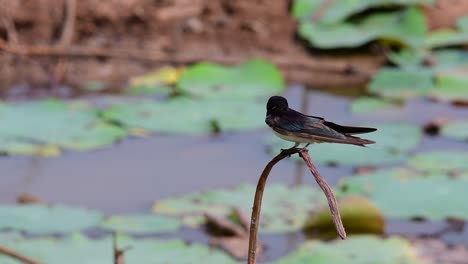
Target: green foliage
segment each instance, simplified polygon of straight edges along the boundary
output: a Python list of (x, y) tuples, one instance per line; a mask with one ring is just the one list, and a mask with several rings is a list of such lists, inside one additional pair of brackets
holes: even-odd
[(59, 148), (63, 148), (77, 150), (90, 150), (109, 145), (126, 135), (125, 131), (119, 128), (104, 122), (97, 117), (95, 110), (84, 104), (73, 102), (68, 103), (55, 100), (45, 100), (33, 102), (12, 104), (0, 103), (0, 118), (2, 122), (0, 129), (0, 151), (12, 154), (38, 154), (51, 155), (58, 154)]
[[(70, 237), (62, 239), (46, 238), (24, 239), (20, 237), (6, 236), (0, 236), (0, 243), (26, 255), (34, 258), (42, 263), (53, 264), (78, 264), (111, 263), (113, 259), (113, 251), (112, 241), (110, 237), (92, 240), (78, 234), (76, 234)], [(130, 245), (131, 250), (125, 251), (125, 263), (130, 264), (169, 264), (192, 263), (219, 263), (234, 264), (236, 262), (222, 252), (211, 248), (205, 245), (195, 244), (188, 245), (180, 240), (162, 240), (154, 239), (134, 240), (127, 237), (118, 236), (118, 247), (123, 248)], [(0, 263), (5, 264), (21, 264), (18, 261), (0, 254)]]
[(252, 60), (237, 66), (229, 67), (208, 63), (199, 63), (192, 66), (183, 73), (177, 85), (181, 92), (192, 96), (198, 98), (226, 97), (231, 100), (240, 99), (246, 100), (260, 97), (264, 97), (283, 92), (284, 82), (281, 74), (276, 66), (266, 61), (260, 60)]
[(4, 229), (13, 230), (24, 231), (31, 234), (36, 234), (67, 233), (74, 232), (97, 226), (102, 219), (103, 216), (97, 211), (61, 205), (50, 206), (41, 204), (39, 205), (23, 205), (19, 206), (15, 205), (0, 205), (0, 230)]
[(373, 236), (358, 236), (350, 237), (344, 241), (334, 241), (330, 243), (318, 241), (313, 241), (307, 242), (303, 245), (294, 253), (274, 263), (279, 264), (297, 264), (301, 263), (328, 264), (366, 264), (370, 263), (375, 264), (410, 264), (425, 263), (425, 262), (417, 260), (416, 251), (406, 240), (394, 237), (394, 238), (383, 239)]
[(332, 24), (341, 22), (353, 15), (371, 8), (394, 6), (406, 6), (416, 4), (430, 4), (434, 2), (433, 0), (358, 0), (360, 1), (352, 0), (346, 0), (336, 1), (328, 4), (326, 9), (320, 10), (325, 1), (323, 0), (295, 0), (292, 9), (292, 15), (298, 19), (307, 20), (314, 16), (318, 12), (323, 12), (317, 22), (325, 24)]
[(107, 229), (117, 231), (130, 233), (145, 234), (151, 233), (172, 232), (178, 230), (181, 226), (181, 222), (177, 218), (165, 216), (155, 215), (146, 215), (140, 214), (138, 215), (114, 215), (107, 218), (105, 220), (101, 225), (101, 227)]
[[(384, 219), (382, 214), (380, 211), (367, 197), (351, 195), (339, 200), (339, 205), (340, 213), (342, 221), (348, 235), (353, 234), (362, 234), (367, 233), (382, 234), (384, 231)], [(337, 235), (334, 223), (328, 206), (324, 206), (320, 211), (313, 215), (308, 220), (304, 228), (307, 234), (312, 234), (317, 231), (319, 237), (335, 238)]]
[(429, 33), (425, 43), (427, 47), (432, 48), (437, 48), (451, 46), (462, 45), (468, 43), (468, 17), (461, 17), (457, 22), (457, 26), (458, 24), (457, 30), (447, 29), (442, 29)]
[(402, 99), (414, 96), (426, 95), (435, 88), (432, 80), (433, 76), (431, 71), (422, 69), (416, 70), (401, 70), (393, 68), (383, 68), (373, 77), (368, 87), (369, 91), (385, 97), (396, 99)]
[(448, 151), (437, 151), (421, 153), (415, 155), (408, 160), (408, 164), (413, 167), (419, 170), (429, 171), (434, 172), (444, 172), (455, 171), (468, 170), (468, 152), (462, 151), (446, 150)]
[(163, 102), (146, 101), (135, 103), (118, 104), (103, 112), (103, 117), (108, 120), (117, 121), (123, 124), (128, 128), (142, 128), (156, 133), (171, 134), (198, 134), (214, 132), (213, 121), (223, 131), (239, 131), (260, 128), (264, 126), (265, 106), (263, 102), (249, 101), (238, 99), (223, 98), (194, 100), (187, 98), (180, 97)]
[(468, 187), (468, 180), (462, 177), (458, 178), (451, 177), (447, 175), (435, 172), (436, 173), (423, 174), (405, 169), (383, 169), (364, 176), (357, 175), (345, 178), (342, 182), (342, 189), (345, 194), (358, 194), (367, 196), (373, 201), (386, 217), (393, 218), (411, 218), (420, 217), (432, 220), (442, 220), (451, 217), (466, 219), (468, 218), (468, 205), (466, 202), (466, 190)]
[(444, 125), (441, 130), (441, 134), (444, 136), (455, 139), (468, 141), (468, 121), (464, 120), (457, 120), (459, 121), (455, 121), (449, 122), (450, 123)]
[(350, 108), (351, 112), (358, 114), (361, 113), (373, 113), (382, 111), (390, 109), (393, 110), (396, 106), (395, 104), (384, 99), (377, 98), (373, 97), (360, 97), (352, 101)]
[(358, 23), (345, 22), (338, 24), (323, 24), (307, 22), (302, 22), (299, 29), (299, 34), (304, 38), (308, 40), (312, 46), (319, 48), (348, 48), (357, 47), (378, 39), (394, 42), (405, 46), (418, 47), (423, 42), (427, 29), (424, 15), (421, 10), (413, 7), (403, 11), (391, 13), (374, 14), (364, 18)]
[[(273, 233), (294, 231), (302, 228), (307, 218), (308, 214), (317, 210), (327, 203), (322, 191), (317, 189), (306, 186), (300, 186), (291, 188), (278, 184), (271, 184), (266, 188), (263, 200), (262, 209), (262, 216), (260, 222), (260, 226), (261, 232), (266, 232)], [(156, 213), (181, 217), (185, 223), (192, 225), (197, 225), (201, 224), (205, 221), (201, 216), (206, 213), (229, 218), (232, 208), (239, 208), (247, 212), (251, 212), (255, 187), (251, 185), (242, 185), (236, 188), (225, 190), (216, 190), (200, 193), (189, 194), (181, 197), (162, 200), (156, 202), (153, 209)]]

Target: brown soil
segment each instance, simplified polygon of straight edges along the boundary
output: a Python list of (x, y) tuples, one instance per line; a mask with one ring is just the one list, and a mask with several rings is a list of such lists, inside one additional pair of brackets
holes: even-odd
[[(289, 14), (290, 0), (131, 0), (0, 0), (0, 93), (7, 97), (30, 94), (31, 90), (24, 87), (33, 86), (36, 94), (74, 95), (79, 89), (66, 90), (56, 89), (57, 84), (65, 84), (77, 88), (82, 87), (86, 82), (99, 80), (108, 84), (108, 91), (118, 91), (130, 77), (169, 63), (174, 64), (189, 63), (199, 60), (206, 60), (229, 64), (241, 62), (247, 58), (258, 57), (269, 59), (278, 64), (289, 81), (305, 83), (314, 86), (362, 86), (384, 61), (383, 56), (354, 54), (338, 55), (324, 55), (308, 49), (306, 44), (296, 37), (296, 23)], [(447, 0), (439, 2), (455, 2)]]

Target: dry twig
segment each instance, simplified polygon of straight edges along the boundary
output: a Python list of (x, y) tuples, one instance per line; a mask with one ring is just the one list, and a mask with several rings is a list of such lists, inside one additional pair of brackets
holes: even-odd
[(41, 262), (24, 255), (17, 252), (13, 250), (6, 247), (0, 245), (0, 254), (3, 254), (13, 258), (22, 262), (26, 264), (41, 264)]
[(336, 198), (333, 192), (324, 179), (312, 163), (308, 151), (300, 148), (292, 148), (283, 150), (269, 162), (263, 171), (259, 179), (256, 190), (252, 212), (250, 227), (249, 238), (248, 264), (256, 264), (257, 241), (258, 227), (259, 227), (261, 206), (263, 194), (267, 179), (274, 165), (283, 159), (297, 153), (301, 156), (314, 176), (317, 182), (324, 192), (324, 193), (327, 198), (332, 215), (337, 231), (342, 239), (346, 239), (346, 234), (342, 223)]

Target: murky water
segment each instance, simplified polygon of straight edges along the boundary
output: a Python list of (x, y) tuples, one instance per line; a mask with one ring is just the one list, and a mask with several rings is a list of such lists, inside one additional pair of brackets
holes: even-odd
[[(272, 158), (265, 150), (264, 140), (271, 132), (266, 128), (258, 131), (217, 136), (184, 137), (174, 136), (156, 136), (145, 139), (126, 139), (113, 147), (93, 152), (68, 152), (57, 158), (23, 157), (0, 157), (0, 202), (13, 202), (20, 193), (29, 193), (40, 197), (50, 202), (77, 205), (95, 208), (107, 213), (149, 212), (155, 200), (185, 193), (216, 188), (233, 186), (243, 183), (255, 183), (264, 166)], [(468, 109), (420, 99), (408, 101), (401, 109), (384, 112), (378, 115), (371, 114), (353, 115), (349, 112), (349, 98), (310, 90), (306, 104), (307, 112), (344, 124), (371, 123), (381, 121), (407, 121), (422, 125), (437, 117), (447, 117), (451, 119), (468, 119)], [(410, 222), (403, 221), (389, 221), (387, 227), (388, 234), (421, 234), (442, 236), (446, 240), (456, 243), (468, 243), (468, 231), (456, 232), (449, 229), (446, 223)], [(305, 169), (290, 161), (284, 161), (275, 166), (269, 181), (274, 182), (316, 184)], [(303, 236), (297, 232), (289, 235), (273, 236), (261, 236), (269, 248), (267, 258), (282, 256), (293, 249), (303, 241)], [(418, 150), (449, 149), (467, 149), (467, 143), (436, 137), (425, 137)], [(341, 178), (352, 173), (352, 168), (343, 166), (335, 167), (317, 166), (331, 184), (335, 184)], [(306, 94), (301, 87), (291, 87), (286, 94), (292, 107), (299, 110), (304, 108), (302, 97)], [(175, 235), (194, 241), (206, 241), (205, 235), (199, 231), (186, 229)]]

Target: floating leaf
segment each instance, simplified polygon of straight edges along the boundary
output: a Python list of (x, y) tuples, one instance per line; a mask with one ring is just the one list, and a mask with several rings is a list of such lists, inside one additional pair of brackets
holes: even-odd
[(464, 151), (452, 151), (448, 150), (446, 151), (437, 151), (422, 153), (420, 153), (412, 157), (408, 160), (408, 164), (413, 167), (420, 170), (431, 171), (455, 171), (468, 170), (468, 152)]
[[(382, 234), (384, 231), (384, 219), (382, 214), (378, 208), (370, 201), (365, 197), (361, 196), (351, 195), (343, 198), (339, 200), (340, 213), (344, 226), (348, 234), (362, 234), (367, 233)], [(305, 225), (304, 229), (307, 234), (312, 235), (315, 233), (320, 237), (333, 238), (337, 236), (335, 229), (335, 226), (328, 207), (324, 207), (310, 218)]]
[(348, 48), (357, 47), (378, 39), (395, 42), (403, 46), (420, 47), (424, 40), (427, 30), (426, 22), (423, 12), (417, 8), (409, 8), (405, 10), (391, 13), (373, 14), (364, 18), (358, 23), (345, 22), (338, 24), (322, 24), (318, 23), (314, 24), (306, 20), (301, 23), (299, 29), (299, 34), (308, 41), (313, 47), (320, 48)]
[(75, 207), (71, 207), (60, 205), (50, 206), (42, 204), (38, 204), (34, 205), (0, 205), (0, 229), (8, 229), (22, 231), (33, 234), (64, 233), (68, 233), (83, 230), (98, 225), (102, 219), (102, 215), (96, 211)]
[(112, 125), (105, 123), (97, 118), (96, 111), (89, 108), (89, 106), (77, 103), (65, 103), (53, 100), (45, 100), (36, 102), (22, 103), (0, 104), (0, 118), (2, 122), (0, 129), (0, 150), (12, 154), (37, 154), (54, 155), (58, 153), (60, 147), (77, 150), (91, 150), (111, 144), (126, 135), (125, 131)]
[[(25, 255), (47, 264), (80, 264), (87, 263), (91, 264), (98, 263), (112, 263), (113, 257), (113, 248), (112, 241), (110, 237), (94, 240), (89, 239), (81, 235), (76, 234), (68, 238), (61, 239), (47, 238), (37, 238), (31, 239), (15, 238), (11, 236), (3, 238), (0, 235), (0, 243)], [(125, 252), (125, 264), (168, 264), (191, 263), (205, 263), (210, 264), (219, 263), (234, 264), (236, 262), (219, 250), (214, 250), (205, 245), (197, 244), (194, 243), (189, 245), (180, 240), (164, 240), (150, 239), (134, 240), (127, 237), (118, 236), (118, 247), (123, 248), (128, 246), (132, 249)], [(20, 264), (22, 263), (4, 255), (0, 255), (0, 263), (5, 264)]]
[(444, 136), (455, 139), (468, 141), (468, 121), (460, 120), (458, 121), (453, 121), (446, 124), (442, 127), (441, 134)]
[(438, 99), (451, 101), (455, 100), (468, 101), (468, 78), (465, 76), (460, 76), (448, 74), (441, 74), (437, 76), (436, 85), (432, 91), (430, 92), (430, 96), (438, 98)]
[(373, 113), (377, 111), (384, 110), (391, 108), (390, 109), (395, 107), (395, 104), (383, 99), (371, 97), (360, 97), (352, 101), (351, 106), (351, 111), (354, 113)]
[[(262, 206), (262, 216), (260, 222), (262, 232), (287, 232), (297, 230), (303, 226), (308, 214), (319, 208), (326, 203), (323, 193), (317, 189), (305, 186), (291, 188), (278, 184), (271, 184), (266, 188)], [(239, 208), (246, 211), (250, 211), (252, 206), (255, 187), (251, 185), (242, 185), (234, 189), (226, 190), (217, 190), (201, 193), (191, 194), (177, 198), (168, 199), (156, 202), (153, 209), (156, 213), (182, 217), (184, 221), (193, 217), (202, 215), (206, 212), (216, 216), (225, 217), (229, 216), (232, 208)], [(202, 217), (197, 219), (204, 220)]]
[(156, 215), (115, 215), (107, 218), (101, 225), (103, 228), (112, 230), (125, 232), (132, 233), (155, 233), (168, 232), (175, 231), (179, 229), (181, 225), (179, 219), (172, 217)]
[(466, 191), (468, 187), (468, 180), (462, 177), (456, 178), (445, 175), (430, 174), (426, 175), (402, 169), (383, 169), (364, 176), (359, 176), (347, 177), (342, 180), (342, 186), (345, 194), (358, 194), (365, 195), (371, 199), (383, 213), (386, 217), (395, 218), (426, 218), (432, 220), (442, 220), (451, 217), (466, 219), (468, 218), (468, 205), (466, 202)]
[(430, 32), (426, 40), (426, 46), (430, 48), (438, 48), (446, 46), (453, 46), (467, 44), (468, 42), (468, 30), (467, 25), (468, 17), (462, 17), (458, 21), (457, 30), (447, 29), (441, 29), (436, 31)]
[(400, 99), (415, 96), (427, 95), (434, 87), (433, 80), (433, 76), (431, 71), (422, 69), (418, 70), (403, 70), (388, 68), (384, 68), (379, 71), (372, 79), (368, 87), (369, 91), (385, 97)]
[(416, 254), (416, 250), (411, 247), (410, 243), (405, 240), (396, 237), (385, 239), (373, 236), (358, 236), (350, 237), (344, 241), (336, 240), (330, 243), (315, 241), (307, 242), (292, 254), (274, 263), (277, 264), (292, 264), (299, 263), (330, 264), (366, 264), (370, 263), (375, 264), (392, 264), (396, 263), (403, 264), (409, 264), (426, 263), (417, 260)]
[(183, 73), (180, 80), (176, 85), (182, 92), (198, 98), (222, 97), (246, 99), (250, 99), (260, 97), (265, 97), (280, 93), (284, 90), (284, 80), (278, 68), (269, 62), (261, 60), (252, 60), (234, 67), (227, 67), (209, 63), (199, 63), (192, 66)]
[(265, 108), (264, 103), (237, 99), (221, 98), (214, 100), (194, 100), (181, 97), (164, 102), (146, 101), (135, 103), (119, 104), (103, 112), (103, 117), (108, 120), (117, 121), (125, 125), (130, 129), (137, 128), (141, 128), (158, 133), (179, 134), (198, 134), (215, 132), (214, 124), (223, 131), (238, 131), (254, 129), (264, 127), (264, 122)]
[(170, 85), (175, 85), (180, 78), (185, 68), (164, 67), (156, 71), (144, 75), (131, 78), (129, 82), (128, 93), (135, 94), (150, 94), (161, 93), (166, 95), (172, 92)]
[[(309, 147), (310, 154), (313, 161), (320, 164), (339, 164), (352, 166), (375, 165), (403, 162), (407, 159), (407, 153), (418, 145), (422, 137), (422, 133), (419, 127), (415, 125), (403, 123), (387, 123), (383, 124), (370, 124), (369, 126), (378, 128), (378, 131), (363, 135), (364, 138), (370, 139), (377, 142), (364, 148), (352, 145), (328, 143), (314, 144)], [(279, 151), (279, 149), (292, 147), (293, 143), (274, 138), (269, 143), (271, 151), (275, 153)]]
[(296, 0), (293, 2), (292, 13), (295, 18), (302, 19), (309, 19), (321, 10), (322, 13), (318, 22), (327, 24), (336, 23), (344, 20), (352, 15), (366, 10), (372, 8), (385, 7), (398, 5), (399, 6), (404, 6), (416, 4), (430, 4), (434, 2), (433, 0), (358, 0), (360, 1), (352, 0), (343, 0), (329, 4), (328, 3), (324, 10), (320, 9), (326, 0)]

